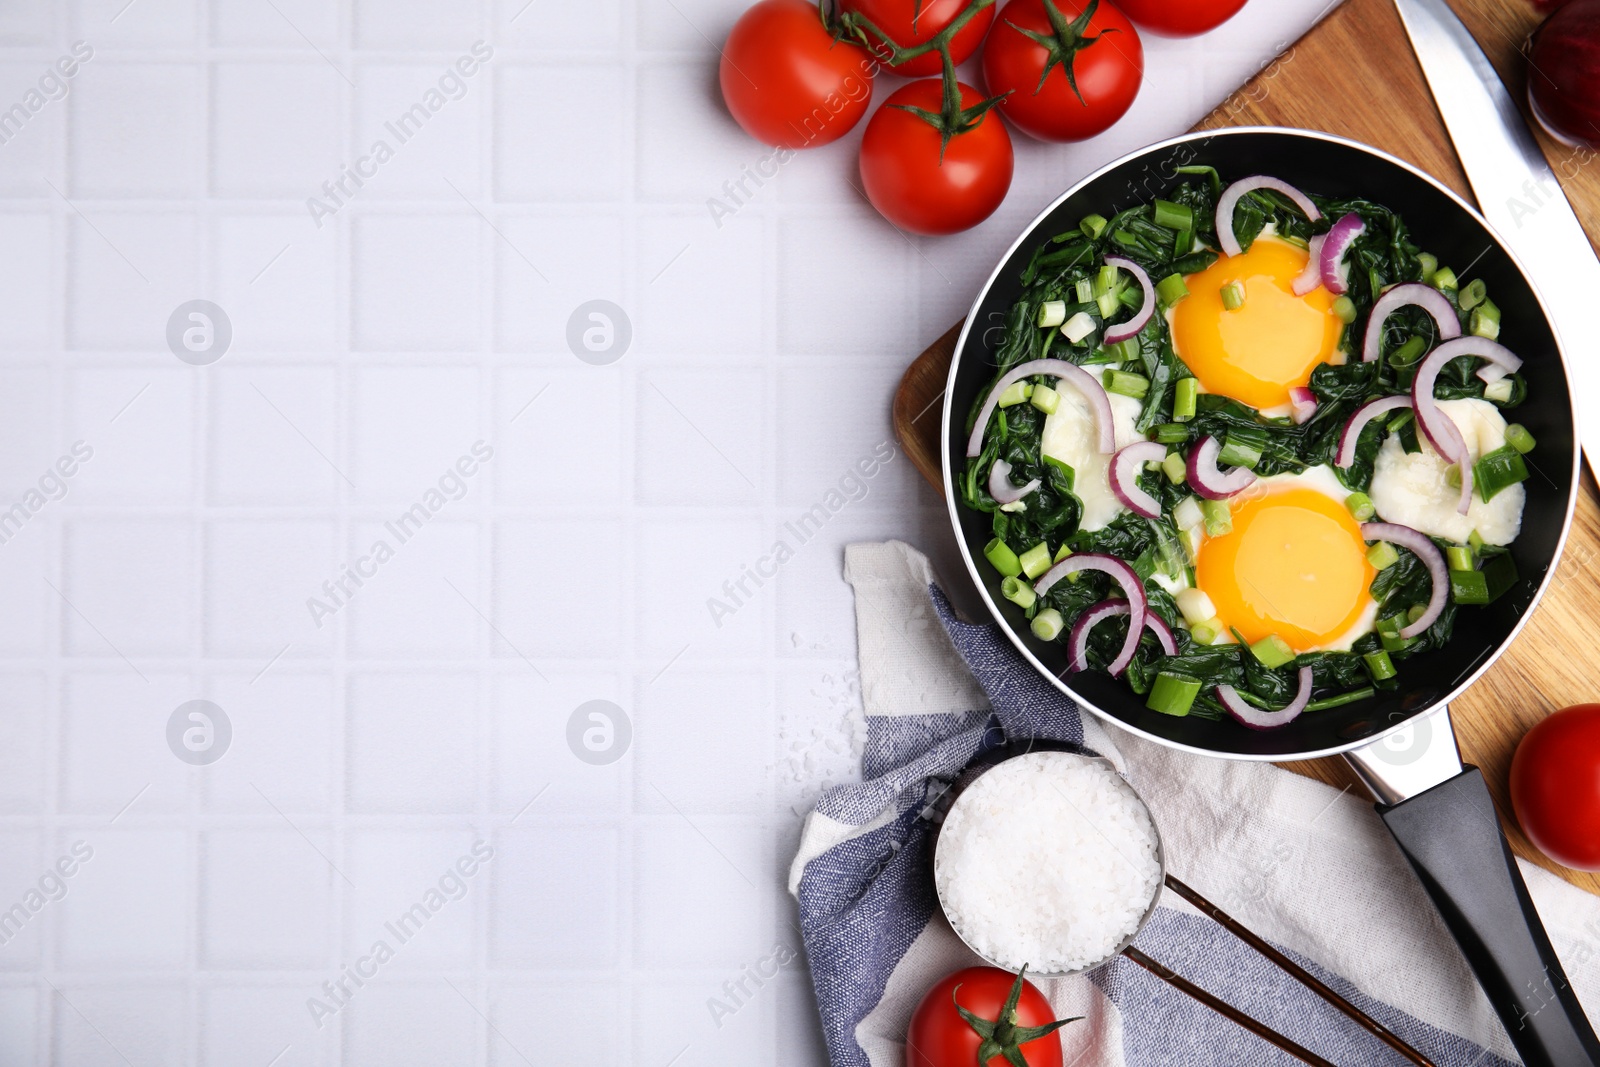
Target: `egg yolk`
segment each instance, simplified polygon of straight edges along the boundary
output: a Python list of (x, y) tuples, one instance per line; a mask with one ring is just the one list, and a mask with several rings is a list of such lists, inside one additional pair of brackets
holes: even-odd
[[(1314, 368), (1334, 356), (1344, 325), (1331, 310), (1335, 297), (1321, 286), (1304, 296), (1295, 296), (1291, 285), (1308, 263), (1308, 251), (1273, 237), (1260, 237), (1241, 255), (1221, 258), (1208, 269), (1184, 279), (1190, 294), (1173, 308), (1173, 339), (1176, 352), (1208, 392), (1221, 394), (1258, 409), (1287, 405), (1291, 388), (1306, 385)], [(1244, 303), (1233, 311), (1224, 307), (1222, 290), (1235, 282), (1243, 286)]]
[(1358, 523), (1342, 504), (1313, 489), (1288, 487), (1240, 494), (1231, 500), (1232, 532), (1203, 542), (1196, 566), (1196, 585), (1210, 597), (1222, 622), (1239, 631), (1250, 644), (1277, 633), (1296, 653), (1314, 650), (1347, 633), (1359, 620), (1370, 598), (1369, 586), (1376, 572), (1365, 556), (1367, 548)]

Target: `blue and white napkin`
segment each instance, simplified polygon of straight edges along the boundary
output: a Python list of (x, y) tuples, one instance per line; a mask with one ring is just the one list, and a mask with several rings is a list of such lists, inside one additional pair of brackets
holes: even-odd
[[(926, 807), (974, 755), (1006, 738), (1033, 737), (1068, 742), (1112, 759), (1144, 797), (1160, 826), (1169, 869), (1444, 1067), (1515, 1063), (1515, 1053), (1451, 939), (1367, 800), (1268, 765), (1194, 757), (1103, 726), (1035, 675), (996, 627), (961, 622), (936, 584), (927, 558), (906, 544), (853, 544), (846, 552), (846, 577), (855, 590), (862, 689), (869, 730), (860, 783), (828, 789), (807, 820), (790, 877), (832, 1067), (903, 1067), (905, 1025), (926, 988), (949, 971), (980, 962), (957, 939), (940, 914), (933, 892)], [(1298, 1062), (1121, 958), (1086, 976), (1040, 983), (1059, 1014), (1085, 1017), (1061, 1030), (1067, 1063), (1080, 1067), (1168, 1064), (1196, 1065), (1287, 1064)], [(1403, 1064), (1401, 1058), (1174, 895), (1167, 893), (1137, 945), (1164, 964), (1336, 1064)], [(1600, 1008), (1600, 900), (1530, 864), (1522, 872), (1576, 990), (1585, 1004)]]

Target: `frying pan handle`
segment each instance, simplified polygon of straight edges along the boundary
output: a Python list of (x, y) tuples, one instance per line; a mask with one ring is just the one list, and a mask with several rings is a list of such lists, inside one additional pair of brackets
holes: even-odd
[(1408, 800), (1376, 807), (1448, 926), (1527, 1067), (1569, 1067), (1600, 1064), (1600, 1046), (1553, 949), (1503, 835), (1483, 777), (1476, 767), (1468, 766), (1462, 773)]

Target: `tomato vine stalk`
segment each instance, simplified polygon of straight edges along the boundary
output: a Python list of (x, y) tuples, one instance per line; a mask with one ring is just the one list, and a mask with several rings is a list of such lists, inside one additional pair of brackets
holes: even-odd
[[(938, 111), (907, 105), (890, 105), (915, 115), (936, 129), (941, 135), (940, 160), (953, 138), (976, 128), (986, 114), (1002, 101), (1007, 94), (987, 98), (964, 108), (951, 50), (951, 42), (977, 15), (994, 5), (995, 0), (973, 0), (939, 33), (919, 45), (903, 47), (865, 16), (853, 11), (828, 12), (825, 0), (820, 0), (823, 20), (838, 39), (850, 38), (861, 43), (870, 53), (892, 68), (931, 52), (938, 52), (941, 58), (942, 102)], [(923, 6), (919, 0), (913, 18), (920, 18)]]

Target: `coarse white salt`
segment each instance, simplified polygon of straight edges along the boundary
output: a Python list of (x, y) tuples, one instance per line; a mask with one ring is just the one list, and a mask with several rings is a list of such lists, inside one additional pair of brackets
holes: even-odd
[(981, 956), (1007, 969), (1051, 973), (1073, 972), (1108, 959), (1138, 928), (1161, 886), (1157, 833), (1144, 803), (1107, 762), (1066, 752), (1044, 750), (1005, 760), (977, 777), (954, 802), (941, 828), (933, 874), (941, 903), (954, 930)]

